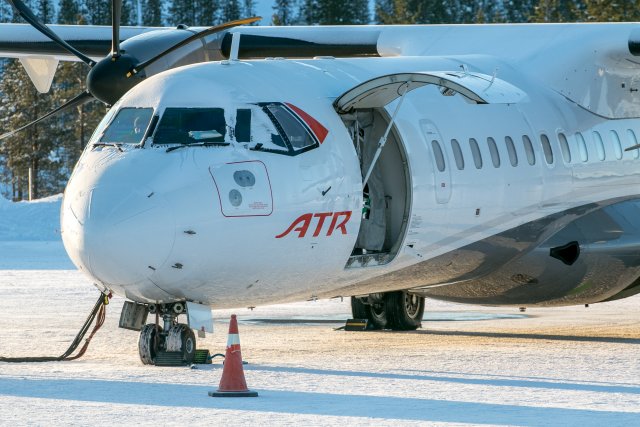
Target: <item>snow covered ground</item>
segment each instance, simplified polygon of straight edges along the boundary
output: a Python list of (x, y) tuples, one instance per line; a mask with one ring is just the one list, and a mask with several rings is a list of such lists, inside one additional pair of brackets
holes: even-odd
[[(429, 301), (423, 329), (411, 333), (334, 331), (350, 315), (347, 301), (319, 301), (237, 310), (248, 387), (259, 392), (259, 398), (211, 398), (206, 393), (217, 388), (221, 372), (220, 359), (196, 369), (141, 366), (137, 354), (137, 333), (117, 328), (122, 298), (115, 297), (109, 306), (105, 326), (95, 337), (85, 357), (77, 361), (34, 364), (0, 363), (0, 418), (2, 425), (232, 425), (530, 425), (623, 426), (640, 425), (640, 297), (607, 304), (559, 309), (529, 309), (524, 315), (513, 309), (473, 307)], [(0, 356), (57, 355), (65, 350), (99, 294), (86, 277), (75, 271), (64, 254), (56, 229), (58, 198), (42, 202), (13, 204), (0, 200), (0, 301), (3, 307), (0, 334)], [(199, 347), (223, 353), (230, 311), (214, 312), (216, 332), (199, 341)]]

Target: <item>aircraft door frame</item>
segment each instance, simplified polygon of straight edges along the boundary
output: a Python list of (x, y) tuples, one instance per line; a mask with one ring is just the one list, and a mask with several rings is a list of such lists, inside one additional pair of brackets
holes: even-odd
[[(449, 152), (435, 124), (429, 120), (424, 119), (420, 121), (421, 133), (424, 138), (426, 147), (429, 153), (434, 174), (434, 191), (437, 204), (447, 204), (451, 198), (452, 189), (451, 178), (451, 165)], [(445, 168), (441, 171), (438, 167), (433, 146), (433, 141), (437, 141), (442, 153)]]

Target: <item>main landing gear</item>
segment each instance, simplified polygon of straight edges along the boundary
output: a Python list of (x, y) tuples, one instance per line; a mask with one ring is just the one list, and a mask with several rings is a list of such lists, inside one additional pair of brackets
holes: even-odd
[(375, 329), (388, 329), (404, 331), (414, 330), (420, 327), (424, 311), (424, 306), (425, 302), (424, 298), (404, 291), (396, 291), (392, 292), (370, 294), (366, 296), (351, 297), (352, 314), (354, 318), (361, 319), (368, 319), (370, 328)]
[(178, 315), (185, 313), (185, 305), (181, 303), (151, 305), (148, 312), (156, 316), (156, 322), (144, 325), (140, 331), (139, 342), (138, 346), (140, 358), (143, 364), (154, 365), (190, 364), (194, 361), (196, 349), (196, 340), (194, 332), (186, 324), (178, 323)]

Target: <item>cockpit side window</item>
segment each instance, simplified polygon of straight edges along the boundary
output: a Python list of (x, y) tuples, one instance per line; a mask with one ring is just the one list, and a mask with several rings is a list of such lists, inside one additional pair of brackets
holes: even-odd
[(225, 138), (227, 133), (227, 127), (223, 108), (166, 108), (157, 126), (153, 139), (154, 145), (163, 144), (188, 144), (202, 142), (225, 142)]
[(251, 142), (251, 134), (252, 118), (251, 109), (247, 108), (240, 108), (242, 109), (237, 109), (236, 122), (234, 130), (235, 138), (236, 142), (243, 143), (247, 143)]
[(119, 110), (112, 121), (109, 123), (101, 137), (99, 142), (106, 143), (124, 143), (137, 144), (141, 143), (151, 120), (153, 113), (153, 108), (131, 108), (127, 107)]
[(315, 142), (310, 133), (302, 123), (284, 106), (280, 104), (269, 104), (266, 107), (276, 121), (282, 136), (286, 137), (294, 150), (299, 150), (313, 145)]
[(272, 133), (270, 143), (278, 146), (279, 150), (287, 150), (289, 155), (295, 155), (319, 146), (319, 143), (308, 128), (298, 116), (282, 103), (260, 103), (259, 105), (264, 113), (269, 117), (271, 123), (275, 128), (276, 133)]

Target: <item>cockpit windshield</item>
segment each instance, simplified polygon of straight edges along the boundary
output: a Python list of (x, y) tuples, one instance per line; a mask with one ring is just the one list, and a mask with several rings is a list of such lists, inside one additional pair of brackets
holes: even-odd
[(153, 108), (122, 108), (117, 113), (115, 117), (107, 127), (100, 139), (100, 143), (124, 143), (137, 144), (141, 143), (151, 120), (153, 113)]
[(227, 131), (224, 109), (220, 108), (166, 108), (158, 125), (153, 138), (154, 144), (189, 144), (203, 142), (225, 142), (225, 138)]
[[(154, 145), (164, 145), (225, 146), (239, 144), (251, 150), (290, 155), (295, 155), (319, 146), (319, 142), (304, 122), (293, 110), (283, 103), (275, 103), (240, 104), (227, 106), (227, 108), (183, 108), (167, 107), (161, 116), (152, 137)], [(177, 148), (169, 147), (167, 151), (173, 151)]]

